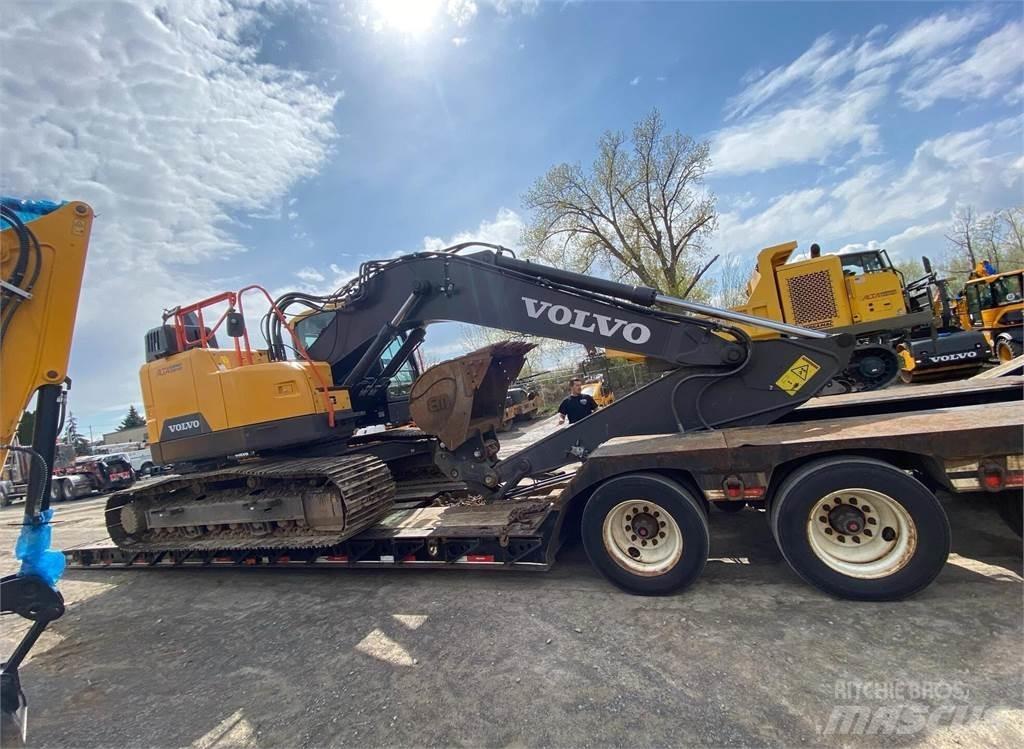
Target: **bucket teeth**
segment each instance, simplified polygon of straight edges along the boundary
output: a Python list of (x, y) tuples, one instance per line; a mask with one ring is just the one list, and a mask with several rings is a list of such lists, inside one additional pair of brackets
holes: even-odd
[(454, 450), (477, 434), (485, 434), (501, 426), (504, 416), (508, 387), (518, 376), (524, 364), (526, 353), (536, 346), (531, 343), (516, 341), (504, 341), (438, 364), (422, 373), (411, 388), (409, 404), (410, 413), (417, 426), (427, 433), (437, 436), (448, 450)]

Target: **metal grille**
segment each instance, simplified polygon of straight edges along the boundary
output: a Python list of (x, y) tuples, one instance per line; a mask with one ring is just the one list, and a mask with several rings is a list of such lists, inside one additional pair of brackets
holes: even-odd
[(812, 328), (829, 328), (838, 314), (828, 271), (818, 271), (786, 279), (796, 324)]

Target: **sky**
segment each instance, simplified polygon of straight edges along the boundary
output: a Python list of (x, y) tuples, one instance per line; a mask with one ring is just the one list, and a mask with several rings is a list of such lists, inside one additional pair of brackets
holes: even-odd
[[(656, 106), (668, 126), (711, 143), (709, 187), (718, 197), (719, 226), (710, 243), (713, 251), (752, 259), (760, 248), (790, 240), (836, 250), (882, 245), (898, 259), (940, 253), (953, 210), (968, 203), (983, 213), (1024, 203), (1024, 21), (1020, 3), (738, 3), (516, 2), (512, 0), (418, 0), (331, 2), (316, 0), (189, 0), (61, 3), (42, 0), (6, 9), (0, 31), (0, 192), (13, 196), (88, 201), (97, 211), (71, 360), (71, 406), (83, 430), (110, 431), (132, 403), (142, 405), (136, 372), (144, 360), (143, 334), (160, 323), (161, 310), (255, 282), (275, 293), (292, 289), (329, 292), (356, 271), (360, 262), (473, 238), (517, 247), (526, 219), (520, 196), (558, 162), (591, 162), (603, 131), (626, 129)], [(451, 333), (427, 341), (435, 353), (455, 348)]]

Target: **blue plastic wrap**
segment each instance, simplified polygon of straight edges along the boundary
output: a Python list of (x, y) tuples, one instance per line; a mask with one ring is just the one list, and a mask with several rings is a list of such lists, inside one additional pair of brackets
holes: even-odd
[(15, 547), (15, 555), (22, 563), (19, 575), (36, 575), (45, 580), (54, 589), (66, 566), (66, 560), (63, 553), (50, 548), (52, 529), (50, 522), (53, 516), (53, 509), (49, 508), (40, 514), (38, 523), (23, 525)]
[(0, 196), (0, 203), (14, 211), (23, 222), (28, 223), (33, 220), (50, 213), (61, 207), (65, 202), (57, 202), (45, 200), (25, 200), (7, 196)]

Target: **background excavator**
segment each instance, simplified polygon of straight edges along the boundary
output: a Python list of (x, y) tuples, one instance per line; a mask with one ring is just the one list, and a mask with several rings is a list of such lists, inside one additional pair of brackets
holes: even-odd
[[(30, 455), (30, 469), (21, 533), (15, 550), (21, 570), (0, 578), (0, 608), (4, 614), (15, 613), (33, 623), (0, 671), (0, 699), (5, 725), (12, 717), (24, 736), (25, 723), (21, 714), (26, 702), (20, 685), (19, 668), (30, 649), (49, 624), (64, 613), (63, 598), (55, 587), (65, 565), (63, 554), (50, 549), (50, 483), (57, 439), (62, 427), (70, 349), (93, 217), (93, 210), (83, 202), (58, 203), (0, 198), (0, 219), (5, 227), (0, 235), (0, 383), (0, 465), (12, 448)], [(10, 447), (21, 416), (35, 394), (36, 412), (32, 447)]]

